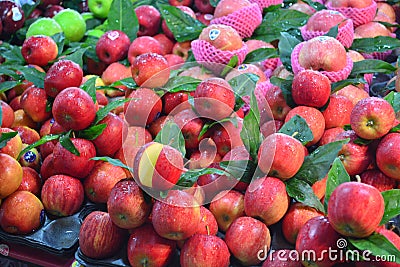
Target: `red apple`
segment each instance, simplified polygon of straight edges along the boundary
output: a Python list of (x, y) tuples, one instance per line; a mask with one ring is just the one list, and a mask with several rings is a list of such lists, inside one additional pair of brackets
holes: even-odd
[(192, 109), (185, 109), (174, 115), (173, 119), (180, 129), (185, 140), (185, 147), (188, 149), (194, 149), (198, 148), (199, 144), (202, 139), (200, 136), (201, 130), (203, 129), (204, 123)]
[[(1, 148), (0, 149), (0, 153), (8, 154), (9, 155), (15, 159), (17, 159), (18, 156), (22, 149), (22, 141), (19, 135), (17, 134), (16, 136), (8, 140), (8, 142)], [(4, 133), (6, 133), (17, 132), (8, 128), (0, 128), (0, 136)]]
[(261, 261), (258, 256), (258, 252), (262, 250), (267, 251), (269, 250), (271, 243), (271, 239), (270, 232), (266, 225), (260, 221), (250, 217), (244, 216), (235, 220), (228, 229), (225, 236), (225, 241), (229, 249), (233, 256), (239, 260), (242, 264), (247, 266), (259, 264)]
[(394, 179), (400, 180), (400, 150), (398, 144), (400, 141), (400, 133), (390, 133), (383, 138), (380, 142), (377, 149), (376, 154), (376, 162), (379, 169), (386, 175)]
[(2, 26), (2, 39), (5, 37), (9, 37), (10, 35), (14, 33), (18, 30), (23, 27), (25, 20), (25, 15), (23, 10), (20, 5), (15, 2), (11, 1), (1, 1), (0, 4), (0, 18)]
[(312, 189), (314, 193), (318, 198), (318, 199), (322, 199), (325, 195), (326, 191), (326, 185), (328, 177), (327, 174), (324, 178), (318, 181), (317, 181), (312, 185)]
[(133, 179), (124, 179), (126, 180), (121, 180), (115, 184), (110, 193), (109, 197), (107, 201), (107, 209), (113, 222), (119, 227), (125, 229), (132, 229), (140, 226), (145, 223), (151, 211), (152, 206), (150, 201), (145, 199), (144, 193), (142, 191)]
[(328, 0), (327, 2), (331, 3), (332, 7), (344, 7), (359, 8), (363, 8), (367, 7), (371, 5), (373, 1), (371, 0)]
[(336, 92), (335, 95), (339, 95), (343, 96), (347, 98), (355, 105), (361, 100), (369, 97), (368, 93), (362, 89), (359, 88), (353, 85), (349, 85), (345, 87)]
[(209, 0), (194, 0), (194, 4), (195, 6), (200, 12), (204, 13), (208, 13), (213, 14), (215, 9), (211, 4)]
[(42, 186), (42, 182), (41, 178), (37, 172), (33, 169), (29, 167), (22, 167), (23, 173), (22, 180), (20, 185), (17, 190), (22, 191), (28, 191), (32, 193), (38, 197), (40, 197), (41, 190)]
[(121, 118), (116, 115), (112, 113), (108, 113), (106, 117), (99, 122), (99, 124), (106, 124), (106, 127), (100, 135), (94, 139), (92, 141), (96, 148), (97, 154), (99, 156), (113, 156), (122, 146), (122, 142), (124, 126), (124, 122)]
[(54, 168), (54, 162), (53, 153), (50, 153), (43, 161), (40, 170), (40, 175), (43, 181), (47, 180), (48, 178), (54, 175), (58, 174), (58, 173)]
[(154, 53), (146, 53), (136, 57), (132, 65), (131, 64), (132, 77), (138, 86), (148, 87), (150, 88), (161, 87), (166, 84), (168, 80), (170, 75), (170, 71), (168, 63), (166, 59), (162, 55)]
[(198, 231), (197, 229), (196, 234), (213, 235), (217, 235), (218, 231), (218, 224), (216, 219), (211, 211), (203, 206), (200, 206), (200, 210), (201, 218), (200, 222), (198, 226)]
[(10, 195), (17, 190), (20, 185), (22, 181), (23, 175), (23, 170), (19, 163), (14, 158), (7, 154), (0, 153), (0, 166), (2, 171), (0, 173), (0, 200)]
[(12, 125), (14, 121), (14, 112), (10, 105), (5, 102), (1, 100), (0, 101), (0, 106), (2, 113), (2, 119), (0, 122), (1, 122), (0, 127), (5, 128), (10, 128)]
[(46, 66), (50, 62), (56, 59), (58, 55), (58, 47), (55, 41), (51, 37), (43, 35), (37, 36), (31, 36), (24, 40), (24, 43), (22, 44), (21, 53), (23, 57), (28, 64), (34, 64), (40, 66)]
[[(374, 187), (363, 183), (355, 182), (347, 182), (339, 185), (332, 193), (328, 203), (329, 217), (329, 221), (333, 228), (339, 233), (345, 236), (360, 238), (366, 237), (370, 235), (378, 228), (383, 216), (385, 207), (384, 200), (380, 192)], [(353, 208), (348, 209), (349, 205)]]
[(79, 211), (83, 202), (84, 198), (84, 190), (81, 182), (77, 179), (70, 176), (64, 175), (55, 175), (48, 178), (44, 183), (41, 192), (41, 198), (46, 212), (52, 215), (59, 216), (69, 216), (74, 214)]
[(43, 122), (51, 117), (51, 113), (48, 109), (48, 102), (47, 97), (46, 90), (33, 86), (24, 91), (24, 92), (21, 96), (20, 100), (20, 104), (25, 113), (32, 118), (33, 121), (38, 122)]
[(107, 64), (112, 64), (110, 63), (116, 62), (123, 59), (127, 56), (128, 50), (131, 43), (130, 39), (123, 31), (117, 30), (111, 30), (104, 33), (99, 39), (96, 44), (96, 53), (99, 59)]
[(167, 53), (163, 53), (162, 46), (158, 40), (150, 36), (141, 36), (132, 41), (132, 42), (129, 47), (128, 53), (127, 57), (130, 64), (133, 64), (137, 56), (147, 53), (154, 53), (162, 55), (169, 54)]
[(321, 138), (318, 143), (319, 146), (322, 146), (332, 142), (335, 141), (337, 135), (345, 131), (342, 127), (333, 127), (335, 128), (330, 128), (325, 130)]
[(373, 21), (357, 26), (354, 30), (354, 37), (357, 38), (371, 38), (379, 36), (386, 36), (390, 37), (392, 36), (392, 32), (382, 24), (378, 22), (374, 22)]
[(258, 218), (268, 226), (276, 223), (284, 216), (289, 207), (290, 198), (287, 193), (285, 184), (279, 179), (271, 177), (263, 177), (255, 180), (250, 184), (246, 191), (244, 198), (244, 206), (246, 215), (253, 217)]
[(127, 235), (127, 231), (116, 226), (112, 221), (108, 213), (100, 211), (93, 211), (83, 220), (79, 235), (79, 247), (84, 255), (93, 259), (101, 259), (108, 258), (114, 255), (118, 252), (125, 240)]
[(245, 7), (247, 7), (251, 5), (251, 2), (247, 0), (240, 1), (228, 0), (221, 0), (217, 5), (214, 12), (214, 16), (215, 18), (219, 18), (225, 16), (226, 16)]
[(243, 43), (241, 38), (239, 34), (235, 29), (230, 26), (219, 24), (213, 24), (203, 29), (199, 37), (200, 40), (206, 41), (213, 45), (214, 47), (223, 51), (227, 50), (228, 51), (232, 51), (237, 50), (243, 47)]
[(153, 38), (157, 40), (161, 46), (161, 54), (163, 55), (172, 53), (173, 45), (174, 47), (174, 42), (170, 39), (163, 33), (160, 33), (153, 36)]
[(188, 239), (185, 243), (181, 251), (180, 258), (180, 263), (182, 267), (189, 267), (193, 266), (204, 267), (228, 267), (230, 263), (230, 253), (228, 248), (225, 242), (219, 237), (213, 235), (197, 234)]
[(15, 126), (17, 127), (13, 127), (12, 130), (17, 131), (18, 131), (18, 133), (21, 138), (21, 140), (23, 144), (27, 144), (29, 145), (35, 143), (33, 142), (39, 141), (40, 137), (39, 133), (35, 130), (29, 127), (25, 126)]
[(154, 6), (148, 5), (141, 5), (136, 8), (135, 7), (135, 12), (138, 19), (139, 25), (139, 30), (137, 34), (138, 37), (143, 36), (151, 36), (155, 35), (158, 31), (160, 26), (161, 17), (160, 13)]
[(274, 86), (268, 90), (267, 91), (265, 97), (267, 103), (271, 110), (274, 119), (283, 121), (288, 113), (291, 109), (287, 104), (282, 92), (282, 91), (278, 86)]
[(329, 99), (329, 103), (325, 110), (322, 113), (325, 119), (325, 128), (328, 129), (338, 127), (342, 127), (347, 124), (350, 124), (350, 116), (354, 106), (352, 102), (347, 98), (343, 96), (332, 94)]
[(211, 138), (215, 143), (217, 150), (218, 154), (223, 157), (230, 151), (235, 148), (243, 146), (243, 142), (240, 135), (242, 128), (243, 123), (241, 119), (237, 119), (237, 127), (231, 121), (227, 121), (216, 125), (211, 129)]
[(64, 7), (63, 7), (59, 5), (52, 5), (48, 6), (45, 10), (43, 14), (44, 17), (48, 17), (51, 18), (53, 17), (58, 13), (63, 10), (64, 10)]
[(268, 255), (269, 256), (265, 255), (266, 259), (263, 264), (262, 267), (299, 267), (303, 266), (298, 259), (296, 259), (297, 255), (293, 255), (295, 250), (284, 249), (280, 249), (278, 250), (270, 251), (272, 252)]
[(327, 32), (333, 27), (339, 24), (339, 28), (344, 26), (346, 23), (346, 17), (341, 13), (337, 11), (333, 10), (328, 10), (324, 9), (316, 12), (309, 18), (306, 24), (306, 26), (307, 30), (312, 31), (316, 31)]
[[(40, 169), (41, 159), (40, 155), (36, 148), (32, 148), (30, 149), (24, 153), (23, 153), (19, 159), (19, 163), (20, 163), (22, 167), (30, 167), (36, 170), (38, 170)], [(24, 149), (28, 146), (27, 144), (23, 144), (23, 149)]]
[(71, 87), (79, 87), (81, 84), (83, 76), (83, 71), (81, 67), (76, 63), (70, 60), (59, 60), (52, 65), (47, 72), (45, 77), (44, 84), (44, 89), (48, 95), (52, 97), (56, 97), (58, 93), (66, 88)]
[(176, 92), (172, 93), (168, 92), (162, 96), (163, 104), (163, 111), (165, 114), (169, 114), (173, 115), (181, 111), (186, 109), (191, 108), (191, 107), (188, 101), (189, 94), (185, 92)]
[(191, 48), (191, 43), (190, 41), (187, 41), (183, 42), (176, 42), (173, 47), (172, 51), (172, 55), (173, 54), (180, 56), (184, 61), (186, 61), (189, 55), (189, 51)]
[(381, 192), (388, 190), (395, 189), (396, 187), (396, 180), (391, 178), (387, 176), (377, 169), (371, 169), (364, 171), (360, 176), (362, 184), (363, 183), (368, 184), (375, 187), (376, 188)]

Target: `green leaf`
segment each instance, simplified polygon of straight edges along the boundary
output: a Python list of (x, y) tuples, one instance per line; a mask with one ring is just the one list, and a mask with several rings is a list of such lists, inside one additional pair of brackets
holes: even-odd
[(353, 141), (354, 143), (360, 145), (368, 145), (372, 142), (374, 141), (372, 140), (364, 139), (360, 137), (358, 137), (354, 140)]
[(371, 59), (366, 59), (368, 60), (364, 60), (358, 61), (353, 63), (353, 67), (350, 76), (355, 77), (360, 74), (373, 73), (381, 73), (390, 74), (394, 72), (397, 68), (389, 63), (386, 62), (381, 60)]
[(80, 87), (86, 92), (90, 95), (94, 103), (96, 103), (97, 102), (96, 97), (96, 81), (98, 77), (99, 76), (94, 76), (89, 79), (83, 84)]
[(24, 13), (24, 17), (26, 18), (30, 17), (29, 16), (32, 12), (40, 3), (40, 1), (28, 1), (30, 2), (25, 2), (21, 7)]
[(211, 5), (211, 6), (216, 7), (220, 1), (221, 0), (209, 0), (209, 1)]
[(126, 102), (128, 102), (132, 99), (128, 98), (125, 98), (127, 99), (119, 99), (111, 102), (105, 106), (99, 109), (96, 113), (96, 117), (94, 123), (93, 121), (93, 125), (95, 125), (97, 124), (103, 119), (107, 116), (107, 114), (116, 108), (122, 105)]
[(398, 24), (394, 24), (382, 21), (378, 21), (374, 20), (376, 22), (378, 22), (386, 27), (389, 27), (400, 28), (400, 25)]
[(17, 158), (18, 159), (24, 154), (28, 151), (39, 146), (48, 142), (51, 141), (58, 139), (62, 135), (60, 134), (51, 134), (43, 136), (40, 140), (39, 140), (24, 148), (19, 154)]
[(320, 211), (325, 213), (325, 211), (324, 207), (321, 202), (315, 194), (311, 186), (306, 182), (293, 177), (285, 182), (286, 186), (286, 190), (289, 196), (293, 198), (297, 201), (303, 203), (303, 204), (314, 208)]
[(273, 48), (259, 48), (248, 53), (245, 58), (243, 62), (243, 64), (252, 64), (264, 61), (265, 60), (271, 58), (275, 58), (279, 57), (279, 55), (277, 49)]
[(288, 122), (286, 122), (278, 132), (281, 133), (291, 136), (295, 138), (301, 142), (304, 145), (313, 140), (313, 134), (307, 123), (304, 118), (298, 115), (294, 115)]
[(225, 66), (220, 75), (223, 77), (228, 73), (234, 68), (236, 67), (239, 61), (239, 60), (237, 55), (234, 55), (230, 60), (226, 66)]
[(338, 155), (338, 152), (342, 149), (343, 145), (349, 142), (349, 138), (333, 142), (327, 144), (319, 147), (315, 150), (309, 155), (305, 157), (304, 161), (300, 169), (294, 177), (300, 180), (302, 180), (310, 184), (314, 184), (315, 182), (320, 180), (324, 178), (328, 172), (332, 164)]
[(291, 57), (294, 47), (300, 43), (300, 40), (286, 32), (282, 32), (280, 38), (280, 40), (278, 46), (279, 51), (281, 60), (286, 69), (290, 71), (292, 70), (291, 61)]
[(331, 28), (330, 29), (330, 30), (324, 35), (327, 36), (331, 37), (336, 38), (338, 34), (338, 25), (336, 25)]
[(26, 66), (21, 66), (16, 68), (19, 72), (20, 71), (25, 78), (27, 80), (33, 83), (36, 87), (43, 88), (44, 88), (44, 79), (46, 74), (43, 72), (39, 71), (35, 68)]
[(228, 117), (218, 121), (211, 121), (207, 122), (204, 124), (202, 129), (200, 133), (199, 132), (198, 140), (200, 140), (203, 135), (210, 129), (214, 126), (218, 124), (221, 124), (228, 121), (233, 123), (236, 128), (238, 127), (238, 124), (237, 117)]
[(178, 42), (190, 41), (198, 38), (201, 32), (206, 26), (198, 20), (194, 19), (189, 15), (184, 12), (177, 7), (165, 4), (157, 4), (160, 12), (168, 27), (171, 31)]
[(389, 258), (395, 257), (395, 262), (400, 264), (400, 252), (385, 236), (375, 233), (370, 236), (362, 239), (348, 238), (348, 241), (355, 247), (360, 250), (364, 250), (369, 251), (372, 255), (384, 257), (386, 258), (391, 257)]
[(6, 92), (7, 91), (20, 84), (22, 83), (18, 81), (6, 81), (1, 83), (0, 84), (0, 93)]
[(385, 207), (385, 211), (382, 219), (380, 224), (382, 225), (387, 223), (388, 222), (393, 218), (399, 215), (400, 213), (400, 189), (391, 189), (393, 190), (389, 190), (381, 192), (382, 195), (384, 199)]
[(367, 83), (363, 76), (358, 78), (348, 79), (333, 83), (331, 83), (331, 93), (334, 93), (345, 87), (349, 85), (357, 85), (363, 83)]
[(70, 60), (78, 64), (83, 68), (83, 59), (82, 59), (84, 54), (88, 48), (82, 48), (71, 54), (66, 56), (64, 59), (66, 60)]
[(77, 156), (80, 156), (80, 153), (74, 145), (69, 136), (70, 136), (71, 131), (70, 131), (66, 133), (61, 135), (59, 139), (59, 141), (62, 147), (63, 147), (67, 150), (73, 154)]
[(133, 173), (133, 169), (129, 167), (120, 161), (120, 160), (104, 156), (105, 157), (94, 157), (89, 160), (100, 161), (102, 161), (107, 162), (115, 166), (117, 166), (125, 169)]
[[(241, 98), (245, 96), (249, 96), (253, 93), (259, 78), (260, 77), (255, 74), (251, 73), (243, 73), (236, 76), (234, 77), (228, 81), (228, 82), (232, 88), (235, 94), (236, 98)], [(240, 64), (239, 68), (242, 66)]]
[(10, 45), (9, 43), (3, 42), (1, 43), (0, 44), (0, 53), (2, 57), (6, 60), (5, 63), (8, 64), (24, 65), (25, 63), (25, 61), (21, 53), (21, 48), (20, 46)]
[(77, 132), (76, 133), (77, 137), (89, 140), (93, 140), (97, 138), (100, 134), (101, 135), (104, 130), (107, 126), (107, 124), (97, 124), (99, 125), (95, 125), (81, 131)]
[(266, 42), (271, 42), (280, 39), (282, 33), (287, 32), (292, 29), (297, 29), (302, 26), (305, 25), (310, 15), (295, 10), (278, 8), (266, 13), (260, 26), (254, 31), (252, 38), (262, 40)]
[(390, 92), (389, 94), (384, 97), (384, 99), (390, 103), (394, 109), (395, 113), (399, 112), (400, 110), (400, 93), (398, 92)]
[(208, 174), (225, 175), (230, 175), (223, 170), (215, 168), (203, 168), (201, 169), (190, 169), (182, 173), (179, 180), (176, 185), (178, 186), (185, 187), (191, 187), (197, 181), (198, 177), (204, 175)]
[(303, 0), (303, 2), (307, 4), (313, 8), (317, 11), (323, 10), (326, 9), (326, 6), (318, 2), (310, 0)]
[(181, 153), (184, 158), (186, 153), (185, 144), (185, 140), (183, 135), (179, 127), (176, 123), (171, 120), (168, 120), (165, 124), (161, 130), (154, 139), (154, 142), (157, 142), (166, 145), (168, 145), (176, 149)]
[(247, 115), (244, 117), (243, 122), (242, 131), (241, 129), (240, 135), (244, 145), (249, 153), (252, 159), (257, 160), (257, 156), (258, 150), (262, 141), (262, 136), (260, 130), (260, 113), (258, 107), (257, 101), (253, 92), (250, 99), (250, 109)]
[(257, 166), (253, 161), (249, 160), (234, 160), (230, 161), (222, 161), (219, 163), (220, 167), (230, 174), (230, 176), (239, 181), (244, 182), (249, 184), (253, 178), (256, 170)]
[(2, 126), (3, 120), (2, 122), (3, 118), (3, 111), (2, 110), (3, 102), (4, 101), (0, 100), (0, 128)]
[(288, 79), (279, 78), (275, 76), (274, 76), (272, 77), (271, 77), (270, 81), (273, 85), (278, 86), (281, 90), (286, 102), (288, 105), (289, 106), (293, 108), (293, 107), (297, 106), (294, 101), (292, 95), (292, 88), (293, 76), (290, 76), (286, 78)]
[(379, 37), (369, 38), (355, 38), (350, 49), (359, 52), (371, 53), (374, 52), (383, 52), (394, 49), (400, 47), (400, 40), (398, 39), (386, 36), (377, 36)]
[(346, 182), (350, 182), (350, 177), (346, 170), (345, 169), (343, 164), (341, 160), (337, 157), (334, 161), (331, 168), (328, 173), (328, 176), (326, 186), (326, 191), (324, 199), (324, 206), (327, 211), (327, 207), (329, 199), (332, 193), (337, 186), (341, 184)]
[(400, 124), (397, 125), (390, 130), (391, 133), (399, 132), (400, 130)]
[(63, 52), (65, 41), (65, 36), (63, 32), (61, 32), (49, 37), (51, 37), (56, 43), (58, 48), (58, 56), (60, 56)]
[(134, 8), (131, 0), (113, 0), (108, 15), (108, 30), (119, 30), (127, 34), (131, 41), (132, 41), (136, 38), (139, 27), (138, 19), (134, 10)]
[[(8, 141), (16, 136), (19, 133), (16, 131), (12, 132), (8, 132), (2, 133), (0, 135), (0, 149), (6, 146)], [(0, 118), (0, 124), (1, 122), (1, 116)], [(1, 110), (1, 105), (0, 108)]]
[(130, 78), (126, 78), (119, 81), (118, 82), (130, 89), (134, 89), (137, 88), (137, 84), (135, 82), (132, 77), (128, 77)]
[(170, 78), (166, 85), (161, 88), (171, 93), (177, 92), (184, 91), (188, 92), (195, 91), (196, 88), (201, 81), (202, 80), (188, 76), (177, 76)]

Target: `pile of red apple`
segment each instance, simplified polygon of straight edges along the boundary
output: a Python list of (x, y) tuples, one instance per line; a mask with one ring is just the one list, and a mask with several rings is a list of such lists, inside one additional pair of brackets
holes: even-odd
[[(26, 18), (22, 7), (11, 1), (0, 1), (0, 51), (18, 51), (0, 55), (0, 228), (8, 234), (27, 235), (40, 230), (47, 215), (52, 219), (77, 214), (88, 201), (102, 205), (107, 209), (92, 212), (83, 220), (79, 235), (79, 247), (83, 255), (94, 260), (106, 260), (126, 247), (126, 256), (131, 266), (166, 266), (179, 254), (181, 266), (223, 267), (238, 262), (244, 266), (398, 266), (400, 258), (393, 262), (355, 263), (326, 256), (316, 261), (290, 257), (294, 247), (298, 253), (312, 249), (318, 254), (331, 248), (341, 250), (338, 240), (348, 240), (352, 245), (379, 239), (383, 254), (390, 251), (399, 256), (400, 238), (394, 231), (385, 228), (385, 223), (399, 214), (400, 143), (400, 87), (389, 84), (385, 98), (369, 95), (372, 74), (367, 71), (355, 79), (351, 79), (351, 72), (367, 58), (390, 69), (383, 60), (395, 52), (368, 52), (351, 50), (351, 45), (356, 39), (394, 36), (397, 6), (371, 0), (339, 0), (317, 1), (312, 6), (300, 1), (287, 7), (309, 15), (301, 28), (304, 40), (293, 45), (289, 61), (262, 55), (282, 47), (278, 40), (271, 42), (257, 40), (257, 26), (269, 24), (261, 19), (263, 14), (281, 9), (282, 1), (242, 0), (196, 0), (168, 1), (175, 9), (161, 10), (163, 5), (141, 5), (134, 9), (138, 22), (137, 36), (133, 40), (121, 29), (104, 29), (108, 12), (94, 8), (114, 6), (109, 0), (83, 2), (80, 11), (91, 11), (96, 19), (105, 24), (99, 25), (100, 37), (87, 33), (81, 42), (60, 44), (55, 36), (37, 35), (18, 41), (28, 19), (34, 20), (42, 16), (51, 17), (65, 8), (60, 1), (42, 1)], [(164, 18), (171, 10), (181, 21), (195, 23), (200, 29), (197, 36), (183, 41), (171, 22)], [(278, 225), (290, 247), (269, 253), (274, 236), (270, 229)], [(338, 151), (334, 161), (323, 154), (329, 147)], [(77, 47), (84, 47), (88, 52), (76, 60)], [(123, 5), (133, 7), (131, 0), (113, 0)], [(86, 47), (89, 40), (96, 40), (95, 47)], [(331, 9), (316, 11), (323, 3)], [(337, 26), (336, 38), (328, 35)], [(257, 166), (248, 172), (246, 164)], [(349, 81), (343, 86), (335, 87), (342, 81)], [(239, 163), (240, 174), (233, 172)], [(360, 251), (369, 249), (355, 246)], [(259, 53), (260, 59), (251, 58)]]

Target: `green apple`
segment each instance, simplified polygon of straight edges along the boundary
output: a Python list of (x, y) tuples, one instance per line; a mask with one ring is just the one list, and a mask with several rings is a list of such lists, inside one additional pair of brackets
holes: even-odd
[(26, 34), (26, 38), (36, 35), (43, 35), (50, 36), (54, 35), (63, 31), (59, 24), (53, 19), (51, 18), (40, 18), (30, 25), (28, 29)]
[(89, 11), (93, 13), (96, 17), (101, 18), (107, 18), (113, 0), (88, 0), (88, 5)]
[(71, 9), (64, 9), (58, 13), (53, 17), (56, 22), (60, 25), (64, 33), (66, 40), (73, 42), (75, 42), (80, 41), (83, 37), (86, 31), (86, 23), (84, 19), (80, 13), (75, 10)]

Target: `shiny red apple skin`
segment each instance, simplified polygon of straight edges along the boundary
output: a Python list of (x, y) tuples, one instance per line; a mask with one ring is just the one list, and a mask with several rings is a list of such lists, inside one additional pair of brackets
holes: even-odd
[(154, 53), (146, 53), (136, 57), (132, 65), (131, 64), (132, 77), (138, 86), (148, 87), (150, 88), (161, 87), (166, 84), (168, 80), (170, 75), (170, 71), (168, 63), (166, 59), (161, 55)]
[(55, 41), (49, 36), (40, 35), (38, 36), (31, 36), (24, 40), (24, 43), (22, 44), (21, 53), (25, 60), (29, 64), (34, 64), (40, 66), (46, 66), (50, 62), (56, 59), (58, 55), (58, 47)]
[(47, 110), (48, 103), (47, 99), (48, 97), (45, 90), (34, 86), (33, 86), (24, 91), (25, 92), (21, 95), (20, 102), (21, 106), (27, 115), (31, 117), (33, 121), (38, 122), (43, 122), (51, 117), (51, 112)]
[(132, 42), (129, 47), (127, 56), (130, 63), (131, 64), (133, 64), (137, 56), (147, 53), (154, 53), (162, 55), (169, 54), (167, 53), (163, 53), (163, 48), (160, 42), (156, 39), (150, 36), (141, 36), (132, 41)]
[(400, 141), (400, 133), (389, 133), (381, 140), (378, 146), (376, 153), (376, 162), (379, 169), (386, 175), (394, 179), (400, 180), (400, 150), (398, 145)]
[(99, 39), (96, 44), (96, 53), (99, 59), (107, 64), (112, 64), (110, 63), (116, 62), (123, 59), (127, 56), (128, 50), (131, 42), (127, 34), (122, 31), (118, 30), (111, 30), (104, 33)]
[(139, 7), (135, 8), (135, 12), (138, 19), (139, 25), (138, 37), (143, 36), (153, 36), (157, 33), (160, 26), (161, 16), (160, 12), (153, 6), (149, 5), (140, 5)]
[(124, 121), (119, 117), (113, 113), (109, 113), (106, 117), (99, 122), (99, 124), (106, 124), (106, 127), (100, 135), (94, 139), (92, 141), (96, 148), (97, 154), (99, 156), (113, 156), (122, 146), (123, 133), (124, 129), (127, 130), (124, 126)]

